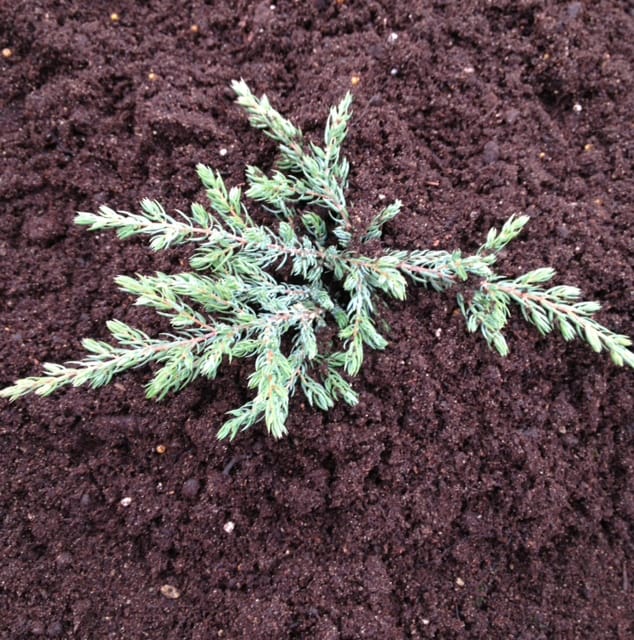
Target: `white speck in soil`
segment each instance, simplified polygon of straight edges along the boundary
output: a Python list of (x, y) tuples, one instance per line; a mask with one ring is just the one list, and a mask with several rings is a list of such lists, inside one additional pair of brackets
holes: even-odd
[(178, 599), (181, 595), (178, 589), (172, 585), (168, 584), (165, 584), (160, 587), (160, 593), (165, 597), (169, 599)]

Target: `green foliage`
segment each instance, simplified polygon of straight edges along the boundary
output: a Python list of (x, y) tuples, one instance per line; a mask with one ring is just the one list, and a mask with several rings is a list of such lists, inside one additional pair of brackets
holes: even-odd
[(480, 331), (489, 345), (505, 357), (509, 350), (504, 334), (513, 304), (542, 335), (558, 330), (566, 340), (583, 339), (596, 351), (607, 350), (615, 364), (634, 367), (634, 358), (628, 337), (613, 333), (593, 319), (600, 305), (580, 300), (580, 290), (569, 286), (544, 287), (554, 277), (553, 269), (541, 268), (512, 279), (493, 271), (500, 251), (522, 232), (528, 216), (510, 217), (499, 231), (492, 229), (476, 254), (464, 256), (461, 251), (387, 250), (366, 256), (359, 248), (370, 241), (380, 241), (384, 226), (398, 215), (403, 205), (398, 200), (381, 210), (365, 229), (353, 226), (345, 196), (349, 166), (341, 151), (351, 114), (352, 95), (348, 94), (329, 113), (322, 147), (305, 140), (301, 131), (272, 108), (266, 96), (255, 97), (244, 81), (235, 81), (232, 86), (251, 123), (278, 144), (278, 162), (269, 176), (257, 167), (246, 167), (247, 197), (269, 212), (271, 225), (258, 224), (249, 214), (240, 188), (227, 188), (220, 174), (201, 164), (196, 169), (206, 191), (209, 209), (194, 203), (189, 214), (168, 215), (158, 202), (143, 200), (140, 214), (119, 212), (104, 206), (96, 213), (78, 213), (76, 222), (92, 230), (115, 229), (121, 239), (144, 234), (155, 252), (190, 242), (195, 246), (190, 272), (116, 278), (121, 289), (136, 297), (136, 304), (150, 307), (169, 319), (173, 332), (154, 338), (115, 319), (107, 324), (116, 345), (90, 339), (82, 341), (88, 354), (83, 360), (62, 365), (46, 363), (43, 376), (23, 378), (0, 392), (12, 400), (30, 392), (46, 396), (64, 385), (105, 385), (119, 372), (153, 363), (159, 366), (147, 387), (147, 397), (160, 399), (202, 376), (214, 379), (222, 362), (243, 358), (253, 359), (255, 368), (247, 381), (252, 399), (231, 412), (217, 436), (230, 438), (263, 419), (269, 432), (277, 438), (284, 436), (291, 397), (300, 389), (309, 404), (328, 411), (339, 399), (353, 406), (358, 398), (347, 377), (358, 374), (367, 349), (384, 349), (388, 343), (377, 327), (377, 294), (404, 301), (409, 281), (443, 292), (460, 282), (471, 285), (470, 293), (456, 296), (470, 332)]

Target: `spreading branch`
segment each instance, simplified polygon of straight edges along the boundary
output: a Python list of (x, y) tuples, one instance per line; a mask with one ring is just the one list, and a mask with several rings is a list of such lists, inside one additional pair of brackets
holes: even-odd
[[(490, 229), (483, 244), (471, 256), (459, 250), (386, 249), (365, 256), (363, 245), (380, 242), (385, 227), (401, 213), (402, 203), (398, 200), (382, 209), (365, 228), (353, 225), (345, 195), (350, 165), (341, 152), (351, 116), (351, 93), (329, 112), (322, 146), (306, 140), (301, 130), (274, 109), (266, 96), (256, 97), (243, 80), (232, 83), (239, 104), (247, 113), (250, 123), (278, 144), (278, 158), (271, 174), (251, 165), (246, 168), (247, 190), (227, 186), (219, 173), (200, 163), (196, 169), (207, 195), (208, 207), (194, 202), (189, 213), (168, 214), (159, 203), (145, 198), (138, 214), (101, 207), (97, 213), (80, 212), (74, 221), (93, 230), (115, 230), (121, 239), (147, 235), (151, 249), (159, 251), (185, 244), (194, 245), (189, 272), (117, 277), (117, 284), (141, 304), (168, 318), (173, 332), (154, 337), (115, 319), (107, 324), (115, 344), (91, 339), (82, 341), (88, 356), (64, 365), (47, 363), (41, 376), (27, 377), (0, 391), (1, 396), (14, 400), (28, 393), (47, 395), (66, 385), (100, 387), (125, 370), (151, 365), (155, 372), (146, 389), (148, 397), (161, 399), (201, 376), (214, 379), (223, 362), (250, 357), (255, 363), (247, 384), (252, 397), (242, 406), (232, 410), (217, 435), (231, 438), (262, 420), (275, 439), (285, 435), (291, 399), (299, 390), (311, 405), (328, 411), (339, 399), (353, 406), (359, 399), (349, 379), (359, 373), (368, 349), (384, 349), (389, 343), (378, 331), (377, 298), (381, 295), (404, 301), (412, 283), (443, 293), (457, 288), (456, 301), (470, 332), (480, 332), (488, 344), (504, 357), (510, 352), (505, 332), (513, 307), (543, 335), (559, 332), (565, 340), (582, 339), (596, 352), (607, 351), (615, 365), (634, 367), (630, 338), (605, 328), (596, 318), (600, 304), (582, 300), (580, 289), (567, 285), (545, 286), (556, 276), (551, 268), (539, 268), (512, 278), (496, 270), (499, 254), (525, 229), (529, 216), (511, 216), (499, 229)], [(245, 197), (270, 214), (270, 224), (257, 224), (249, 213)], [(325, 340), (319, 337), (329, 323), (334, 329)]]

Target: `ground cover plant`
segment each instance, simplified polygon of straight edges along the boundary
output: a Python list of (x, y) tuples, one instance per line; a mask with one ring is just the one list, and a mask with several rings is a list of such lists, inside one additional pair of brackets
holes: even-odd
[[(97, 391), (69, 387), (47, 398), (0, 399), (0, 528), (0, 638), (126, 638), (268, 640), (551, 638), (628, 640), (634, 635), (631, 602), (634, 549), (634, 376), (579, 340), (539, 334), (515, 303), (505, 333), (511, 352), (505, 359), (467, 329), (455, 295), (472, 291), (473, 278), (438, 293), (407, 279), (406, 301), (376, 296), (378, 330), (390, 343), (383, 351), (365, 348), (362, 370), (348, 379), (360, 401), (352, 407), (340, 400), (327, 412), (310, 407), (298, 388), (287, 419), (288, 437), (273, 439), (262, 422), (230, 441), (215, 438), (229, 411), (253, 397), (247, 383), (255, 357), (222, 363), (214, 382), (202, 377), (157, 403), (144, 398), (144, 386), (161, 362), (128, 371)], [(73, 223), (73, 211), (96, 211), (101, 203), (135, 212), (148, 195), (171, 213), (207, 199), (195, 170), (197, 160), (218, 169), (227, 186), (245, 186), (246, 163), (272, 173), (277, 144), (250, 126), (229, 85), (241, 76), (320, 147), (328, 108), (352, 90), (354, 111), (343, 151), (352, 164), (345, 197), (360, 235), (386, 204), (402, 199), (402, 212), (383, 228), (381, 240), (351, 245), (372, 258), (396, 249), (462, 249), (468, 257), (513, 213), (531, 216), (522, 233), (502, 251), (492, 269), (513, 278), (544, 264), (558, 271), (554, 284), (575, 284), (604, 307), (594, 318), (617, 332), (632, 335), (634, 299), (632, 147), (633, 23), (627, 1), (570, 2), (551, 0), (362, 1), (209, 0), (100, 3), (21, 0), (0, 5), (0, 65), (0, 388), (41, 371), (42, 364), (83, 358), (82, 337), (111, 341), (106, 322), (114, 317), (153, 336), (177, 332), (166, 319), (117, 287), (114, 277), (189, 272), (194, 242), (153, 253), (144, 235), (121, 242), (114, 231), (91, 232)], [(342, 349), (332, 317), (318, 332), (320, 353)], [(277, 231), (278, 219), (243, 195), (253, 221)], [(272, 276), (296, 285), (288, 263)], [(348, 294), (331, 278), (343, 310)]]
[[(246, 197), (263, 206), (276, 224), (258, 224), (250, 214), (239, 187), (227, 188), (219, 173), (200, 163), (196, 169), (208, 196), (210, 210), (195, 202), (188, 214), (169, 215), (159, 203), (146, 198), (139, 215), (102, 206), (97, 213), (79, 213), (74, 221), (96, 231), (114, 229), (122, 239), (137, 235), (151, 236), (150, 247), (157, 251), (192, 242), (197, 248), (190, 262), (193, 272), (117, 277), (120, 288), (137, 297), (136, 304), (151, 307), (169, 318), (174, 332), (154, 338), (116, 319), (107, 325), (118, 346), (86, 337), (82, 344), (91, 354), (84, 360), (63, 365), (45, 363), (45, 375), (25, 378), (0, 391), (0, 395), (14, 399), (31, 392), (45, 396), (65, 385), (99, 387), (110, 382), (115, 374), (153, 362), (162, 365), (146, 388), (148, 398), (163, 398), (201, 376), (214, 379), (223, 360), (255, 358), (255, 369), (247, 381), (255, 396), (233, 411), (218, 433), (220, 439), (237, 434), (263, 419), (269, 432), (277, 439), (285, 434), (290, 399), (299, 388), (310, 404), (327, 411), (340, 399), (354, 406), (358, 398), (346, 376), (355, 377), (362, 367), (365, 349), (384, 349), (388, 343), (378, 329), (377, 298), (379, 292), (404, 301), (409, 280), (440, 292), (462, 283), (456, 300), (471, 332), (480, 331), (489, 345), (505, 357), (510, 352), (503, 331), (509, 320), (512, 303), (544, 335), (558, 330), (567, 341), (581, 337), (597, 352), (607, 349), (614, 364), (634, 367), (631, 339), (606, 328), (593, 317), (601, 308), (597, 302), (582, 301), (579, 288), (566, 285), (545, 286), (556, 275), (552, 268), (539, 268), (511, 278), (494, 270), (499, 254), (519, 235), (530, 218), (524, 215), (509, 218), (499, 231), (493, 227), (476, 253), (465, 256), (461, 250), (387, 250), (379, 245), (384, 225), (399, 215), (402, 205), (399, 199), (381, 210), (364, 229), (355, 226), (345, 197), (350, 166), (342, 150), (351, 116), (352, 93), (348, 94), (331, 110), (325, 128), (323, 146), (307, 141), (300, 130), (273, 108), (266, 96), (257, 99), (243, 80), (231, 84), (253, 127), (260, 129), (277, 143), (279, 153), (273, 173), (269, 177), (258, 167), (248, 165)], [(319, 334), (331, 321), (338, 330), (325, 345)]]

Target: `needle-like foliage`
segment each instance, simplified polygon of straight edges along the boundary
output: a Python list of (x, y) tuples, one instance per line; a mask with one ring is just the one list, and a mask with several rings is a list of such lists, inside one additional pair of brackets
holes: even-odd
[[(0, 392), (12, 400), (30, 392), (46, 396), (64, 385), (105, 385), (118, 373), (152, 363), (159, 365), (147, 387), (147, 397), (160, 399), (202, 376), (214, 379), (223, 361), (252, 357), (255, 367), (247, 382), (252, 399), (232, 411), (217, 436), (232, 438), (262, 419), (275, 438), (285, 435), (290, 399), (299, 389), (311, 405), (327, 411), (338, 399), (354, 405), (358, 397), (348, 379), (360, 372), (366, 349), (384, 349), (388, 343), (377, 327), (377, 296), (381, 294), (404, 301), (409, 281), (442, 292), (461, 282), (472, 286), (469, 295), (457, 294), (457, 302), (470, 332), (480, 331), (489, 345), (505, 357), (509, 350), (504, 333), (513, 304), (543, 335), (558, 330), (566, 340), (581, 338), (597, 352), (607, 350), (615, 364), (634, 367), (630, 338), (612, 332), (594, 319), (600, 304), (580, 300), (581, 292), (573, 286), (545, 286), (554, 277), (553, 269), (541, 268), (511, 279), (494, 271), (499, 252), (521, 233), (529, 217), (510, 217), (499, 231), (492, 229), (477, 252), (384, 249), (382, 253), (363, 253), (365, 243), (380, 241), (384, 225), (400, 214), (400, 200), (382, 209), (365, 229), (353, 225), (345, 195), (350, 166), (341, 152), (351, 114), (351, 94), (330, 110), (322, 147), (306, 140), (300, 130), (276, 111), (265, 96), (256, 98), (244, 81), (234, 81), (233, 88), (253, 127), (260, 129), (278, 144), (278, 160), (270, 175), (253, 165), (246, 168), (248, 189), (227, 188), (219, 173), (201, 164), (196, 169), (207, 194), (209, 208), (193, 203), (190, 213), (171, 216), (156, 201), (143, 200), (140, 214), (116, 211), (103, 205), (97, 213), (79, 213), (74, 221), (93, 230), (114, 229), (122, 239), (145, 234), (155, 252), (190, 242), (195, 246), (189, 273), (119, 276), (116, 283), (142, 304), (169, 318), (173, 331), (154, 338), (115, 319), (107, 324), (116, 344), (86, 338), (82, 343), (89, 353), (84, 359), (64, 365), (45, 363), (43, 376), (23, 378)], [(259, 224), (249, 215), (244, 196), (270, 213), (270, 225)], [(335, 333), (323, 331), (330, 323)]]

